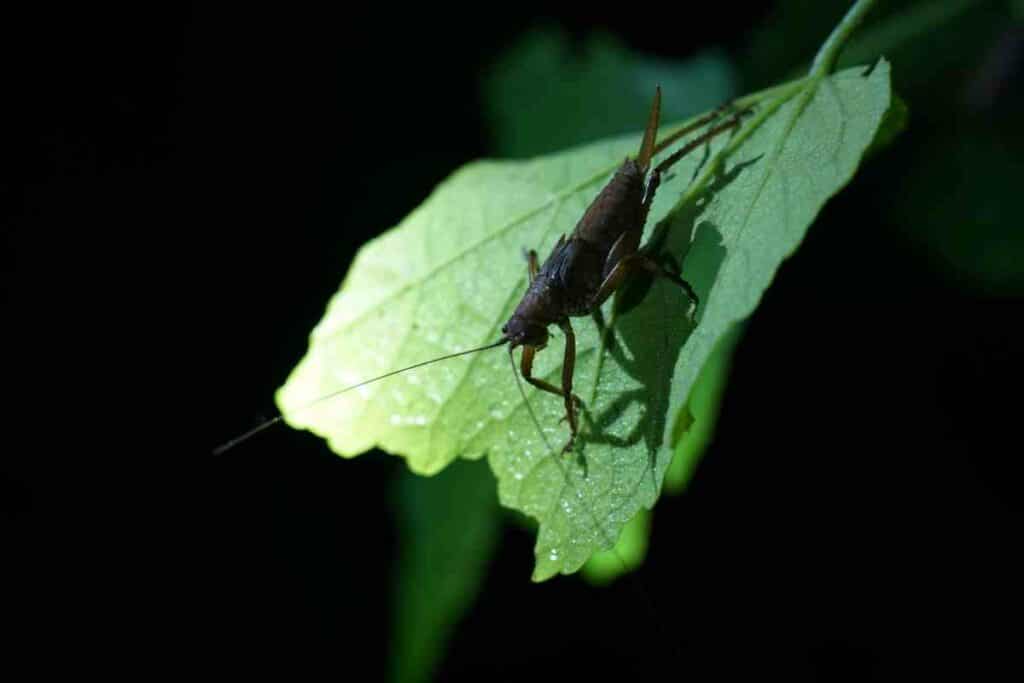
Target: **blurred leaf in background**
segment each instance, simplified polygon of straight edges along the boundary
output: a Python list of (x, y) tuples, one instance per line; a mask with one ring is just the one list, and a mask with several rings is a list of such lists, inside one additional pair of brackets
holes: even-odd
[(428, 680), (444, 651), (447, 639), (460, 618), (476, 598), (500, 534), (500, 518), (494, 478), (483, 461), (457, 461), (430, 479), (414, 475), (404, 468), (394, 487), (400, 543), (394, 596), (395, 618), (393, 656), (391, 660), (393, 680), (413, 683)]
[(1023, 173), (1024, 146), (1021, 136), (1001, 135), (996, 131), (961, 137), (950, 135), (934, 148), (915, 150), (913, 171), (893, 184), (903, 191), (894, 196), (889, 216), (926, 254), (928, 260), (936, 269), (969, 288), (992, 296), (1024, 294), (1024, 235), (1019, 212), (1014, 207)]
[[(1022, 109), (1021, 82), (1024, 71), (1024, 27), (1019, 2), (984, 0), (923, 0), (880, 3), (840, 58), (840, 66), (856, 64), (884, 55), (893, 61), (893, 88), (910, 107), (913, 133), (900, 140), (873, 173), (875, 220), (890, 226), (915, 247), (934, 268), (962, 286), (981, 293), (1007, 297), (1024, 293), (1024, 245), (1013, 189), (1024, 155), (1024, 137), (1018, 132)], [(814, 36), (827, 29), (831, 18), (849, 4), (844, 0), (807, 3), (799, 0), (780, 0), (772, 20), (754, 35), (741, 67), (749, 88), (771, 83), (800, 72), (815, 50)]]
[(660, 59), (632, 52), (611, 34), (595, 33), (578, 43), (571, 43), (567, 33), (553, 26), (528, 32), (486, 71), (483, 86), (483, 100), (494, 156), (520, 158), (550, 153), (609, 136), (638, 131), (646, 121), (655, 85), (660, 84), (663, 92), (662, 121), (677, 121), (724, 104), (737, 94), (738, 74), (723, 53), (712, 50), (685, 61)]

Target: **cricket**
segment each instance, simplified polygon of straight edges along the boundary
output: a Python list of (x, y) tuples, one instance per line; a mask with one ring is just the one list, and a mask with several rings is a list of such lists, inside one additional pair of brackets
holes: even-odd
[[(584, 402), (572, 392), (577, 345), (570, 318), (596, 315), (603, 303), (625, 283), (630, 276), (642, 271), (667, 280), (684, 290), (694, 310), (699, 303), (691, 285), (661, 263), (649, 245), (640, 245), (646, 221), (663, 176), (681, 159), (723, 133), (737, 129), (748, 108), (731, 114), (726, 121), (715, 124), (729, 107), (724, 105), (659, 141), (657, 135), (660, 120), (661, 86), (656, 91), (637, 156), (627, 157), (586, 210), (568, 237), (563, 234), (542, 264), (535, 250), (525, 252), (529, 277), (527, 290), (502, 330), (502, 338), (487, 345), (442, 356), (404, 367), (321, 396), (306, 407), (321, 403), (339, 395), (419, 367), (506, 345), (515, 371), (514, 350), (522, 346), (519, 374), (530, 385), (563, 400), (569, 433), (561, 453), (572, 452), (579, 430), (579, 414)], [(560, 387), (532, 375), (536, 354), (546, 346), (551, 325), (557, 325), (565, 337)], [(284, 419), (281, 414), (217, 447), (212, 453), (218, 456)], [(651, 169), (653, 159), (683, 137), (708, 125), (712, 127), (679, 148)]]

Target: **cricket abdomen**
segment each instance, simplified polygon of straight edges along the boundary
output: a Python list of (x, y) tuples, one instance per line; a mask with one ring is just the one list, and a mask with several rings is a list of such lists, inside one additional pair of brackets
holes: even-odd
[(607, 255), (619, 237), (625, 233), (635, 233), (635, 242), (638, 246), (642, 234), (644, 218), (643, 211), (644, 175), (634, 160), (628, 158), (619, 168), (613, 177), (592, 202), (575, 227), (572, 236), (593, 245)]

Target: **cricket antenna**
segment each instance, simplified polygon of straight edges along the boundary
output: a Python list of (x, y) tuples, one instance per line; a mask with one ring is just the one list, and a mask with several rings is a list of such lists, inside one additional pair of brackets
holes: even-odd
[[(297, 408), (296, 412), (301, 411), (350, 391), (404, 372), (441, 361), (497, 347), (510, 341), (504, 336), (496, 342), (483, 346), (438, 357), (395, 370), (327, 394)], [(275, 417), (265, 421), (246, 432), (215, 448), (212, 452), (213, 456), (218, 456), (283, 420), (284, 416), (280, 414)]]

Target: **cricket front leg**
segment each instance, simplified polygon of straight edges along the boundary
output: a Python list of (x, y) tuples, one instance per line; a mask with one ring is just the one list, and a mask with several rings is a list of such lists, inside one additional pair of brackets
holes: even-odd
[(523, 252), (528, 264), (528, 269), (529, 281), (531, 284), (536, 277), (539, 270), (538, 256), (536, 250), (531, 250)]
[(541, 390), (560, 396), (562, 396), (562, 391), (557, 387), (542, 379), (533, 377), (532, 372), (533, 361), (537, 350), (535, 346), (524, 345), (521, 361), (521, 372), (522, 376), (527, 382)]
[[(532, 367), (537, 348), (530, 346), (524, 346), (521, 361), (521, 373), (524, 380), (541, 390), (562, 397), (566, 401), (567, 411), (565, 418), (570, 422), (571, 438), (563, 449), (563, 453), (570, 448), (574, 442), (577, 431), (576, 408), (583, 403), (578, 397), (572, 394), (572, 378), (575, 359), (575, 339), (570, 326), (566, 339), (566, 349), (563, 366), (563, 388), (561, 389), (542, 379), (532, 376)], [(566, 377), (569, 381), (566, 386)]]
[(574, 332), (567, 317), (559, 326), (565, 335), (565, 348), (562, 371), (562, 390), (565, 403), (566, 415), (570, 429), (570, 437), (562, 450), (563, 454), (571, 450), (578, 432), (578, 427), (576, 411), (579, 400), (572, 392), (575, 360), (576, 353)]

